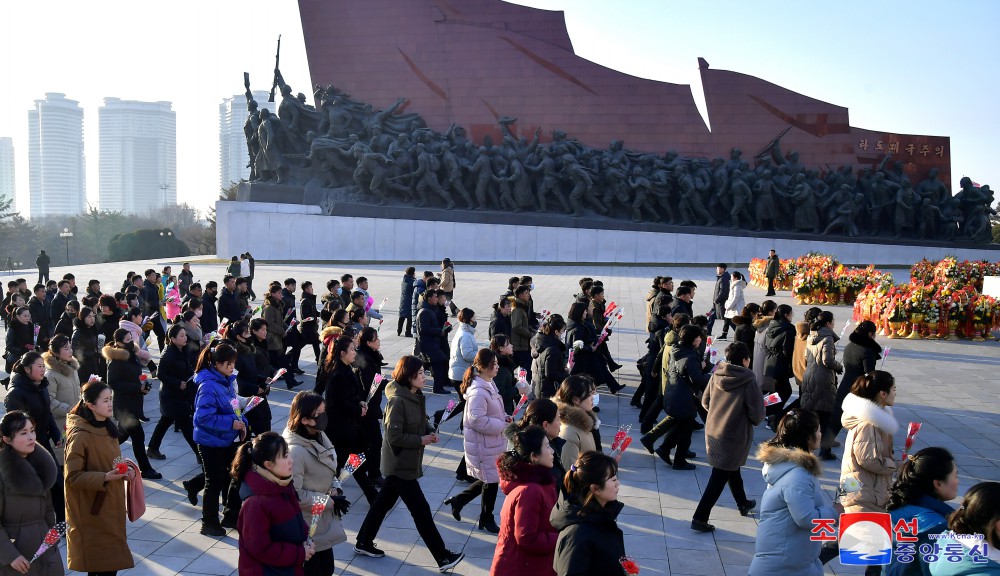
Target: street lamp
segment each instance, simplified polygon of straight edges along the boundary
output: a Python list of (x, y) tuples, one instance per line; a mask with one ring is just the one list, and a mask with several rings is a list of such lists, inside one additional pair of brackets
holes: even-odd
[(65, 240), (66, 246), (66, 257), (67, 267), (69, 264), (69, 240), (73, 237), (73, 233), (66, 228), (58, 235)]

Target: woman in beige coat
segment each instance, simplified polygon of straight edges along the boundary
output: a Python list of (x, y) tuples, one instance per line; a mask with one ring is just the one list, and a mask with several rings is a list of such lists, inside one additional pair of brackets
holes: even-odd
[(124, 479), (135, 474), (131, 469), (125, 474), (116, 473), (114, 460), (121, 455), (113, 414), (112, 390), (102, 382), (92, 382), (83, 387), (81, 400), (70, 412), (67, 418), (67, 433), (65, 475), (66, 518), (69, 528), (67, 534), (67, 560), (69, 569), (79, 572), (100, 572), (112, 573), (135, 566), (127, 543), (125, 521), (126, 516)]
[[(49, 351), (42, 355), (46, 368), (45, 376), (49, 384), (50, 402), (52, 413), (61, 432), (65, 434), (67, 412), (78, 403), (80, 397), (79, 364), (73, 353), (69, 338), (62, 334), (58, 334), (49, 341)], [(58, 465), (63, 463), (63, 447), (55, 448), (55, 453)]]
[(844, 496), (841, 500), (847, 512), (885, 512), (896, 464), (893, 454), (893, 435), (899, 427), (891, 408), (895, 401), (896, 389), (894, 377), (887, 372), (876, 370), (857, 380), (843, 403), (842, 425), (848, 430), (841, 470), (841, 484), (847, 479), (859, 480), (861, 484), (861, 490)]
[(592, 379), (585, 375), (573, 375), (564, 380), (557, 391), (556, 396), (559, 418), (561, 422), (559, 436), (565, 441), (559, 456), (561, 462), (568, 463), (576, 462), (578, 455), (597, 450), (597, 443), (594, 435), (600, 423), (598, 417), (593, 411), (595, 386)]
[(340, 518), (349, 507), (336, 475), (337, 463), (334, 447), (324, 432), (328, 420), (324, 398), (316, 393), (303, 391), (296, 394), (291, 406), (288, 423), (283, 435), (289, 447), (289, 455), (293, 460), (292, 483), (296, 488), (303, 514), (307, 521), (311, 521), (311, 509), (316, 497), (329, 497), (318, 522), (316, 532), (311, 538), (315, 546), (315, 553), (304, 565), (305, 576), (328, 576), (334, 573), (333, 547), (347, 539)]

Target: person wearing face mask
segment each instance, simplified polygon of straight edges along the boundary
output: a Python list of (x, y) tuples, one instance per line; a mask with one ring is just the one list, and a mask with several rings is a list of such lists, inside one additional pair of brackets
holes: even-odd
[(350, 504), (338, 487), (337, 464), (333, 446), (324, 432), (329, 422), (325, 403), (321, 395), (304, 391), (298, 393), (292, 401), (287, 426), (282, 434), (289, 447), (289, 456), (292, 460), (292, 483), (296, 488), (302, 512), (308, 513), (317, 497), (328, 497), (312, 540), (315, 545), (315, 555), (304, 564), (305, 576), (331, 576), (334, 572), (333, 546), (346, 541), (346, 534), (341, 523), (341, 516), (348, 511)]
[(117, 473), (115, 460), (121, 456), (117, 427), (112, 419), (113, 411), (112, 390), (104, 382), (94, 381), (83, 385), (81, 401), (70, 411), (67, 420), (67, 438), (65, 472), (67, 532), (67, 563), (70, 570), (86, 573), (114, 574), (134, 566), (134, 560), (128, 546), (125, 525), (126, 507), (125, 478), (133, 480), (134, 472), (131, 468), (124, 474)]
[[(52, 413), (50, 396), (48, 390), (48, 381), (45, 377), (46, 369), (42, 355), (34, 351), (28, 351), (12, 367), (11, 387), (4, 400), (4, 406), (7, 412), (18, 410), (26, 412), (36, 424), (36, 442), (55, 458), (53, 447), (58, 448), (63, 445), (61, 431)], [(64, 502), (62, 477), (61, 473), (51, 490), (53, 503), (59, 521), (64, 519)]]
[(159, 397), (161, 416), (152, 434), (147, 451), (147, 457), (163, 461), (166, 457), (159, 450), (164, 435), (172, 423), (180, 428), (184, 438), (191, 448), (193, 453), (198, 454), (198, 450), (193, 438), (193, 424), (192, 420), (196, 390), (192, 379), (194, 372), (194, 363), (186, 351), (189, 334), (183, 325), (176, 323), (167, 331), (168, 345), (161, 358), (158, 374), (160, 382)]
[(0, 421), (0, 503), (0, 555), (4, 562), (3, 574), (36, 574), (42, 576), (61, 575), (65, 573), (58, 548), (54, 545), (30, 565), (28, 561), (43, 541), (49, 528), (56, 522), (50, 491), (57, 478), (58, 469), (56, 463), (46, 450), (37, 448), (34, 425), (29, 416), (20, 410), (6, 413)]
[(119, 424), (120, 429), (119, 440), (132, 439), (133, 453), (144, 479), (159, 479), (163, 476), (152, 468), (145, 450), (145, 434), (139, 417), (142, 413), (143, 398), (151, 390), (141, 381), (142, 368), (137, 359), (131, 333), (123, 327), (115, 332), (114, 340), (105, 346), (102, 353), (108, 364), (107, 382), (114, 392), (114, 415)]
[(269, 431), (240, 446), (233, 462), (231, 472), (232, 480), (240, 485), (240, 495), (244, 500), (237, 524), (239, 535), (239, 574), (260, 575), (274, 573), (304, 575), (303, 565), (311, 559), (315, 552), (315, 544), (309, 537), (309, 532), (292, 479), (293, 463), (286, 440), (276, 432)]
[[(204, 484), (203, 511), (201, 533), (213, 537), (225, 536), (227, 528), (236, 528), (241, 503), (238, 483), (232, 481), (229, 470), (237, 451), (238, 443), (245, 440), (248, 426), (244, 412), (246, 398), (239, 397), (236, 393), (234, 369), (237, 356), (236, 350), (228, 344), (220, 343), (204, 349), (195, 368), (194, 382), (196, 389), (193, 436), (202, 458)], [(223, 519), (220, 524), (218, 513), (219, 498), (225, 492)], [(202, 486), (186, 484), (188, 492), (198, 493)]]
[[(325, 387), (325, 400), (332, 416), (326, 431), (335, 445), (338, 461), (338, 470), (344, 467), (350, 454), (365, 452), (368, 448), (367, 431), (362, 422), (368, 412), (367, 393), (359, 378), (351, 367), (357, 356), (357, 351), (353, 336), (344, 335), (339, 338), (329, 347), (324, 374), (326, 378)], [(369, 503), (373, 503), (378, 493), (366, 472), (371, 465), (367, 459), (353, 476)]]

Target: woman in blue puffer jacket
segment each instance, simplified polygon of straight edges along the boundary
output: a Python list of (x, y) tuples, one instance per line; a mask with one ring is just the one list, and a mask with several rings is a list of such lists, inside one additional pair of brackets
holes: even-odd
[[(239, 484), (231, 481), (229, 472), (240, 442), (246, 439), (247, 422), (243, 413), (246, 399), (237, 395), (235, 368), (237, 352), (231, 345), (221, 343), (213, 347), (205, 348), (198, 360), (194, 381), (197, 386), (195, 404), (193, 436), (202, 458), (204, 474), (202, 482), (205, 488), (201, 533), (210, 536), (224, 536), (227, 528), (236, 528), (240, 507)], [(218, 517), (219, 497), (223, 490), (227, 492), (222, 523)], [(189, 495), (198, 493), (200, 486), (185, 483)]]

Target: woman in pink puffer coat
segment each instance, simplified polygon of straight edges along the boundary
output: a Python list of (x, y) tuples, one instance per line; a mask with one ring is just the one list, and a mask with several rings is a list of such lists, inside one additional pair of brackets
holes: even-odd
[(463, 415), (464, 437), (464, 452), (468, 473), (477, 480), (463, 492), (444, 501), (451, 507), (453, 517), (460, 521), (462, 508), (477, 496), (482, 495), (481, 512), (478, 521), (479, 529), (495, 534), (500, 532), (493, 514), (499, 486), (499, 475), (497, 461), (506, 449), (506, 441), (502, 433), (512, 418), (504, 412), (502, 398), (492, 381), (500, 367), (495, 353), (488, 349), (480, 349), (465, 375), (461, 387), (466, 403)]

